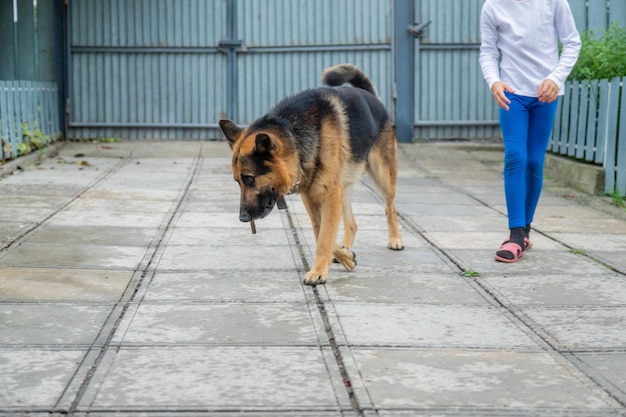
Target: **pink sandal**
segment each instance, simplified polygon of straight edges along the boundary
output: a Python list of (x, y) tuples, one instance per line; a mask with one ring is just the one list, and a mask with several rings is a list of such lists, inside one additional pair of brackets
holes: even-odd
[[(523, 248), (519, 245), (513, 242), (509, 241), (505, 241), (499, 248), (495, 255), (495, 260), (500, 262), (509, 263), (513, 263), (518, 261), (523, 255)], [(514, 257), (509, 258), (498, 255), (501, 252), (508, 252)]]
[[(532, 242), (530, 241), (528, 237), (524, 237), (524, 246), (523, 251), (525, 251), (530, 250), (533, 246)], [(503, 244), (511, 242), (510, 241), (510, 236), (508, 239), (503, 242)]]
[(524, 237), (524, 251), (530, 250), (533, 246), (532, 242), (530, 241), (528, 237)]

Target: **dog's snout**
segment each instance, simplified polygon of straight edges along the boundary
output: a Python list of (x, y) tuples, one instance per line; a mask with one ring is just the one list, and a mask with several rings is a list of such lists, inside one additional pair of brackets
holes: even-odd
[(253, 219), (252, 218), (248, 212), (241, 210), (240, 213), (239, 218), (241, 222), (249, 222)]

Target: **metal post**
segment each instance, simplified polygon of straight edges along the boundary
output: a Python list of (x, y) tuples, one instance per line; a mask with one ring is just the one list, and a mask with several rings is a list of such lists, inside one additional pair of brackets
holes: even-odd
[(414, 14), (414, 0), (394, 0), (393, 7), (393, 26), (394, 26), (392, 55), (393, 55), (395, 95), (395, 126), (397, 139), (401, 142), (413, 142), (414, 114), (414, 81), (415, 77), (414, 56), (414, 38), (409, 29), (413, 26)]
[(39, 39), (38, 35), (39, 31), (38, 14), (38, 9), (37, 0), (33, 0), (33, 8), (34, 42), (34, 47), (35, 69), (35, 80), (40, 82), (40, 69), (39, 48)]
[(65, 43), (64, 57), (66, 65), (63, 72), (64, 74), (64, 96), (63, 117), (64, 121), (63, 128), (63, 133), (67, 139), (72, 116), (71, 99), (73, 92), (72, 84), (73, 80), (73, 70), (72, 41), (71, 36), (72, 32), (71, 21), (71, 14), (69, 1), (65, 1), (63, 8), (63, 36)]
[(237, 0), (228, 0), (227, 9), (227, 38), (219, 42), (219, 50), (226, 54), (227, 64), (227, 117), (236, 122), (237, 116), (237, 99), (238, 89), (237, 80), (238, 76), (237, 65), (237, 48), (241, 47), (242, 41), (237, 39), (237, 7), (236, 9)]
[(17, 0), (13, 0), (13, 30), (14, 64), (14, 76), (15, 80), (19, 80), (19, 63), (18, 30), (18, 9)]

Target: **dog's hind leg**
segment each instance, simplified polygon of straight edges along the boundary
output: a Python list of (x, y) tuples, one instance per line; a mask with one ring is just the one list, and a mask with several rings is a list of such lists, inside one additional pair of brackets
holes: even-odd
[(348, 247), (352, 247), (354, 242), (356, 233), (358, 228), (355, 220), (352, 208), (352, 193), (353, 189), (351, 185), (345, 189), (342, 204), (343, 218), (344, 234), (342, 242), (342, 245)]
[(368, 158), (368, 171), (380, 190), (385, 202), (385, 209), (388, 227), (388, 248), (394, 250), (404, 250), (404, 245), (399, 230), (395, 203), (397, 175), (397, 144), (390, 128), (382, 134), (382, 138), (372, 150)]
[(351, 250), (357, 230), (357, 226), (352, 209), (352, 187), (350, 186), (344, 189), (344, 195), (342, 203), (343, 217), (343, 223), (344, 233), (342, 243), (341, 245), (336, 245), (333, 251), (334, 258), (337, 262), (341, 263), (344, 268), (349, 271), (353, 270), (356, 266), (356, 254)]

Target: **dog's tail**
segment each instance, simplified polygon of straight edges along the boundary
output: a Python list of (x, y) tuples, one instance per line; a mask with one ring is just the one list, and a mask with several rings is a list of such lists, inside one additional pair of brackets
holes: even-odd
[(378, 97), (378, 94), (373, 84), (363, 71), (351, 64), (341, 64), (325, 69), (321, 77), (322, 81), (326, 84), (333, 87), (348, 83), (354, 87), (368, 91)]

